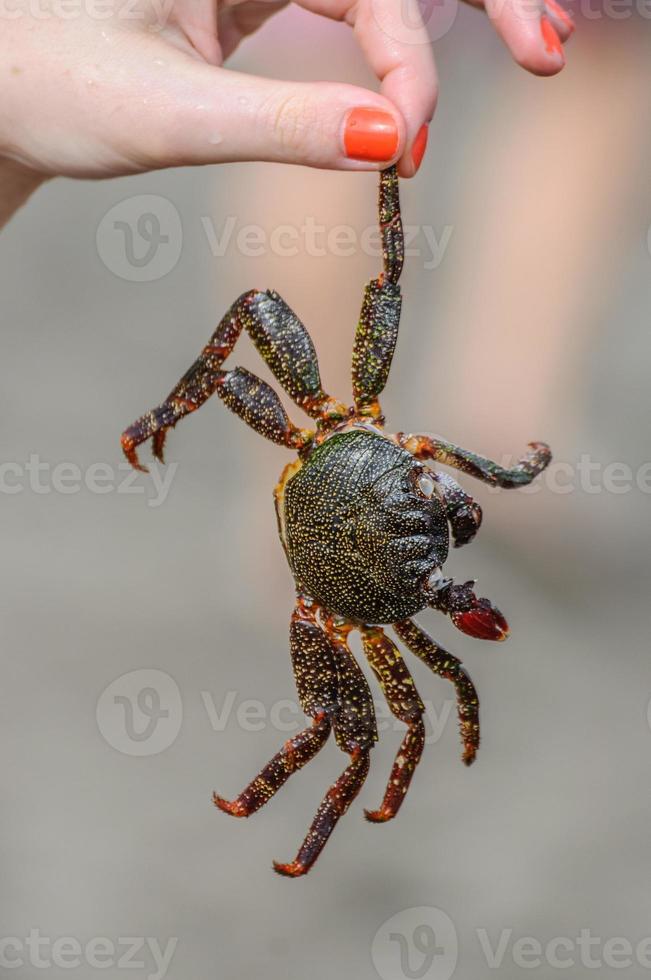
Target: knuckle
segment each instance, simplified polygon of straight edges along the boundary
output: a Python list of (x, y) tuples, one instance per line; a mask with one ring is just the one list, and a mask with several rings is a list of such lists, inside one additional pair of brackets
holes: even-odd
[(266, 117), (266, 121), (273, 139), (281, 150), (289, 149), (299, 151), (307, 147), (313, 141), (315, 132), (319, 130), (320, 126), (319, 114), (316, 106), (301, 94), (289, 94), (268, 103), (263, 107)]

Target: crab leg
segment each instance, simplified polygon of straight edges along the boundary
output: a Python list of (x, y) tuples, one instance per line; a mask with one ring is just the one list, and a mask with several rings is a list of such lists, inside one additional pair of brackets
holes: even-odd
[(312, 340), (305, 326), (278, 293), (272, 290), (262, 291), (251, 291), (240, 298), (240, 319), (259, 352), (283, 388), (296, 404), (311, 417), (320, 420), (328, 419), (332, 421), (343, 420), (347, 414), (347, 409), (324, 391), (322, 387), (317, 356)]
[(479, 723), (479, 699), (473, 683), (460, 661), (442, 648), (423, 630), (410, 619), (394, 624), (394, 629), (408, 647), (414, 653), (438, 675), (451, 681), (456, 688), (461, 737), (464, 748), (462, 759), (466, 765), (470, 765), (475, 759), (480, 740)]
[(401, 308), (401, 294), (398, 282), (404, 261), (404, 243), (400, 209), (397, 169), (392, 167), (380, 173), (379, 220), (383, 250), (383, 272), (366, 286), (362, 308), (355, 338), (352, 360), (352, 374), (355, 408), (360, 413), (380, 420), (381, 410), (377, 399), (386, 385), (397, 340)]
[(411, 676), (397, 647), (380, 627), (365, 627), (360, 630), (365, 655), (381, 687), (391, 711), (395, 717), (407, 724), (408, 728), (396, 757), (380, 809), (372, 811), (365, 810), (365, 816), (371, 822), (384, 822), (395, 817), (405, 797), (416, 767), (421, 757), (425, 742), (425, 730), (422, 718), (424, 707)]
[[(322, 390), (317, 356), (309, 334), (299, 319), (276, 292), (251, 290), (239, 297), (222, 319), (202, 352), (162, 405), (143, 416), (123, 434), (122, 445), (129, 461), (139, 469), (136, 447), (151, 437), (154, 455), (162, 461), (166, 431), (186, 415), (196, 410), (216, 391), (229, 403), (221, 389), (221, 385), (231, 385), (240, 391), (245, 381), (254, 378), (266, 404), (259, 409), (262, 413), (268, 412), (272, 388), (242, 369), (227, 374), (221, 370), (222, 365), (232, 351), (243, 330), (247, 331), (261, 355), (290, 397), (313, 418), (335, 420), (345, 417), (346, 409)], [(277, 422), (279, 401), (276, 396), (273, 410), (274, 420), (269, 434), (259, 417), (255, 406), (248, 405), (241, 410), (229, 404), (253, 428), (277, 442), (294, 447), (296, 428), (292, 426), (289, 435)], [(227, 380), (233, 373), (236, 377), (231, 381)], [(303, 437), (298, 436), (298, 449)]]
[[(334, 784), (329, 789), (319, 807), (305, 839), (293, 861), (288, 863), (273, 862), (274, 869), (281, 875), (297, 877), (308, 872), (320, 854), (341, 816), (345, 813), (363, 785), (369, 769), (369, 753), (377, 735), (371, 692), (364, 676), (349, 648), (347, 638), (353, 627), (349, 624), (337, 624), (329, 617), (320, 628), (331, 646), (337, 677), (338, 698), (333, 714), (333, 727), (338, 746), (350, 755), (351, 762)], [(314, 607), (308, 607), (300, 599), (295, 615), (300, 623), (315, 623)], [(312, 679), (313, 666), (304, 679), (306, 690), (319, 684)]]
[(247, 817), (254, 813), (272, 798), (292, 774), (309, 762), (325, 743), (331, 730), (331, 725), (325, 712), (320, 712), (315, 716), (312, 726), (302, 731), (285, 742), (282, 748), (235, 800), (229, 801), (214, 793), (213, 802), (222, 811), (237, 817)]
[(529, 443), (529, 450), (513, 468), (505, 468), (493, 461), (435, 437), (397, 433), (393, 438), (400, 446), (410, 452), (419, 460), (432, 459), (445, 465), (453, 467), (488, 484), (504, 488), (514, 488), (528, 484), (546, 468), (551, 459), (551, 452), (547, 444), (540, 442)]
[(309, 762), (325, 743), (331, 730), (330, 717), (337, 701), (337, 678), (333, 648), (327, 636), (316, 620), (316, 607), (308, 606), (306, 597), (299, 595), (290, 626), (290, 642), (293, 670), (301, 704), (306, 714), (314, 719), (312, 725), (286, 741), (282, 748), (235, 800), (229, 801), (214, 793), (213, 802), (221, 810), (235, 816), (249, 816), (269, 801), (293, 773)]
[(274, 869), (281, 875), (292, 877), (298, 877), (308, 872), (322, 851), (339, 819), (347, 810), (361, 788), (368, 773), (370, 761), (369, 752), (356, 747), (351, 753), (351, 763), (328, 791), (318, 809), (307, 835), (294, 860), (288, 863), (273, 862)]
[(276, 393), (268, 384), (246, 369), (238, 367), (230, 371), (213, 370), (204, 365), (199, 369), (195, 364), (162, 405), (145, 414), (124, 432), (121, 439), (123, 450), (128, 461), (137, 469), (147, 471), (138, 459), (137, 447), (151, 437), (154, 456), (162, 462), (165, 437), (168, 430), (173, 427), (185, 416), (195, 411), (214, 393), (236, 414), (240, 416), (251, 428), (277, 444), (300, 450), (311, 442), (311, 433), (296, 426), (290, 421)]

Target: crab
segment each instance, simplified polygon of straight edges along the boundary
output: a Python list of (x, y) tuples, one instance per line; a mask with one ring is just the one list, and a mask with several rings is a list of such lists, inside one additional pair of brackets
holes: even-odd
[[(348, 644), (351, 631), (360, 631), (363, 652), (393, 715), (407, 726), (379, 808), (364, 811), (368, 821), (381, 824), (397, 816), (425, 746), (424, 706), (400, 650), (384, 629), (389, 625), (412, 653), (455, 687), (464, 764), (473, 763), (479, 744), (479, 700), (472, 681), (459, 660), (444, 649), (411, 617), (429, 607), (448, 615), (457, 629), (480, 639), (498, 641), (508, 637), (507, 621), (492, 602), (475, 594), (473, 580), (458, 584), (442, 573), (451, 541), (456, 548), (472, 541), (482, 522), (482, 509), (452, 477), (431, 464), (453, 468), (494, 487), (515, 488), (528, 484), (549, 464), (549, 446), (536, 441), (511, 469), (431, 435), (386, 432), (378, 397), (385, 388), (397, 340), (401, 307), (400, 277), (405, 257), (397, 172), (394, 166), (380, 173), (379, 214), (384, 270), (366, 286), (352, 357), (353, 407), (348, 407), (323, 391), (313, 341), (297, 316), (275, 291), (247, 291), (233, 304), (194, 363), (161, 405), (144, 415), (122, 434), (122, 447), (132, 466), (144, 470), (136, 450), (150, 438), (154, 457), (162, 462), (166, 432), (215, 394), (259, 434), (298, 454), (285, 468), (274, 491), (279, 534), (297, 589), (290, 627), (291, 660), (300, 703), (311, 724), (291, 738), (236, 798), (228, 800), (214, 793), (214, 805), (227, 814), (246, 818), (265, 806), (292, 774), (308, 763), (333, 733), (337, 746), (350, 757), (346, 768), (326, 793), (294, 861), (272, 865), (280, 875), (301, 877), (312, 868), (336, 825), (360, 791), (369, 770), (370, 751), (378, 737), (371, 689)], [(286, 393), (316, 424), (310, 430), (293, 425), (273, 388), (244, 368), (222, 369), (244, 329)]]

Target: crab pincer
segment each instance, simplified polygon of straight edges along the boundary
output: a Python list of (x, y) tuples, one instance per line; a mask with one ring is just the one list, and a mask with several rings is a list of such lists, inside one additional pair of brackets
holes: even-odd
[(451, 612), (452, 623), (461, 631), (478, 639), (500, 641), (507, 639), (509, 632), (509, 627), (505, 618), (488, 598), (476, 598), (471, 608), (464, 611)]
[(477, 597), (474, 592), (475, 580), (470, 580), (458, 586), (450, 579), (441, 578), (432, 585), (433, 574), (428, 582), (431, 593), (431, 605), (439, 610), (448, 614), (456, 627), (463, 632), (478, 639), (498, 641), (504, 641), (509, 636), (509, 627), (505, 618), (498, 608), (486, 597)]

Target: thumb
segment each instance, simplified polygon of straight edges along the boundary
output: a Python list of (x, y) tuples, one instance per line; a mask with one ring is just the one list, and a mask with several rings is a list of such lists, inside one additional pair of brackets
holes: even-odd
[(406, 129), (402, 115), (387, 98), (365, 89), (338, 83), (306, 83), (279, 81), (251, 76), (212, 66), (182, 56), (173, 61), (165, 78), (166, 92), (159, 102), (165, 108), (154, 113), (144, 107), (135, 120), (134, 137), (143, 155), (156, 157), (151, 163), (160, 167), (240, 161), (272, 161), (343, 170), (379, 170), (398, 160), (405, 149)]

